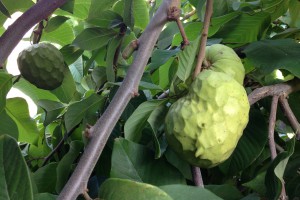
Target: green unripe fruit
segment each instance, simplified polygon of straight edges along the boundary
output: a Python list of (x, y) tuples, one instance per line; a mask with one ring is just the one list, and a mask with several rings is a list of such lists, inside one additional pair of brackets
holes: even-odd
[(25, 79), (39, 88), (47, 90), (52, 90), (58, 87), (62, 84), (64, 78), (64, 74), (65, 66), (63, 56), (59, 50), (51, 44), (47, 43), (36, 44), (32, 45), (26, 49), (23, 50), (19, 55), (17, 60), (19, 69), (21, 74)]
[(207, 70), (199, 74), (191, 85), (190, 89), (188, 94), (177, 101), (171, 106), (165, 120), (166, 130), (166, 136), (169, 146), (184, 159), (194, 166), (209, 168), (218, 165), (227, 159), (233, 152), (248, 122), (249, 106), (247, 95), (244, 88), (230, 76), (224, 73)]
[(214, 71), (224, 72), (225, 73), (233, 77), (236, 81), (242, 85), (243, 83), (244, 78), (245, 74), (245, 70), (243, 65), (240, 59), (233, 49), (224, 45), (220, 44), (215, 44), (210, 46), (206, 47), (206, 59), (208, 66), (205, 66), (208, 68)]

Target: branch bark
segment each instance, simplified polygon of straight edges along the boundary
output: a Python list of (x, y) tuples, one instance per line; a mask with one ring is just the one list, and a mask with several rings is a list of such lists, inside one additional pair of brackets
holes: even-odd
[(171, 4), (174, 4), (175, 0), (164, 0), (149, 24), (139, 39), (139, 47), (137, 51), (136, 56), (123, 82), (112, 101), (102, 116), (91, 129), (92, 136), (75, 170), (67, 183), (59, 195), (58, 200), (71, 200), (76, 199), (77, 196), (82, 193), (86, 187), (89, 177), (108, 139), (110, 134), (119, 118), (129, 101), (137, 90), (139, 82), (143, 74), (144, 69), (151, 54), (158, 37), (165, 23), (167, 23), (167, 12)]
[(6, 60), (7, 58), (15, 47), (20, 41), (23, 37), (30, 29), (32, 27), (50, 15), (58, 8), (67, 2), (67, 0), (40, 0), (33, 6), (24, 13), (10, 26), (8, 28), (3, 34), (0, 38), (0, 66), (2, 66)]
[(205, 55), (205, 51), (207, 40), (210, 23), (211, 18), (213, 11), (213, 0), (207, 0), (206, 6), (206, 10), (205, 14), (204, 21), (203, 29), (201, 37), (199, 53), (197, 60), (197, 64), (194, 71), (193, 78), (194, 78), (200, 73), (203, 61), (204, 61)]
[(269, 141), (269, 146), (271, 155), (271, 159), (274, 160), (276, 158), (277, 154), (276, 150), (276, 146), (274, 138), (274, 133), (276, 118), (277, 107), (278, 105), (279, 96), (275, 95), (272, 100), (270, 116), (269, 121), (268, 133)]
[(277, 84), (269, 86), (266, 86), (256, 89), (248, 95), (248, 99), (251, 106), (252, 105), (258, 101), (268, 96), (276, 96), (274, 95), (280, 96), (282, 95), (287, 96), (293, 92), (295, 92), (300, 90), (300, 80), (298, 79), (296, 79), (285, 83)]
[(192, 167), (192, 171), (193, 179), (195, 186), (202, 187), (204, 187), (203, 178), (202, 179), (201, 169), (199, 167), (193, 166)]

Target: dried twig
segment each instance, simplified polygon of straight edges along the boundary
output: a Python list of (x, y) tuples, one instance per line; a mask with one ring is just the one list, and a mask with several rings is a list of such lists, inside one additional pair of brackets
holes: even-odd
[(197, 59), (197, 63), (194, 71), (193, 78), (194, 78), (200, 73), (203, 61), (204, 61), (205, 55), (205, 51), (208, 34), (210, 23), (211, 18), (213, 11), (213, 0), (207, 0), (206, 6), (206, 10), (204, 19), (204, 23), (201, 37), (200, 44), (199, 54)]
[(271, 157), (273, 161), (277, 155), (276, 151), (276, 147), (274, 137), (274, 132), (276, 119), (276, 115), (278, 103), (279, 96), (275, 95), (272, 100), (271, 109), (269, 120), (268, 136), (269, 138), (269, 146), (271, 154)]

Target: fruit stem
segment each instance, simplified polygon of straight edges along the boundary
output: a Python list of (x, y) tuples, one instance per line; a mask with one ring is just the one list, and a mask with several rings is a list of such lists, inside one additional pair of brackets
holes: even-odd
[(213, 0), (207, 0), (206, 6), (206, 10), (204, 18), (204, 23), (201, 37), (200, 42), (200, 47), (197, 62), (194, 72), (193, 77), (193, 79), (200, 73), (203, 61), (205, 57), (205, 51), (208, 34), (210, 23), (211, 18), (213, 11)]
[(204, 187), (204, 185), (201, 172), (200, 168), (195, 166), (192, 166), (192, 171), (193, 179), (195, 186), (202, 187)]

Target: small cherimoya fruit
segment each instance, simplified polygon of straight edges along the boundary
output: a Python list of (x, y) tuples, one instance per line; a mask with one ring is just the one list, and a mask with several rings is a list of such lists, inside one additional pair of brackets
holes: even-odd
[(224, 45), (220, 44), (213, 44), (215, 45), (207, 46), (206, 49), (206, 55), (205, 60), (206, 60), (205, 64), (208, 66), (204, 66), (214, 71), (216, 71), (223, 72), (233, 77), (238, 83), (243, 84), (243, 82), (245, 74), (245, 70), (243, 65), (240, 59), (233, 49)]
[(166, 132), (166, 136), (169, 146), (180, 156), (194, 166), (209, 168), (218, 165), (227, 159), (233, 152), (248, 122), (249, 106), (247, 95), (244, 88), (230, 76), (224, 73), (210, 70), (205, 70), (199, 74), (191, 85), (188, 94), (175, 102), (170, 108), (165, 120)]
[(17, 60), (19, 69), (21, 74), (25, 79), (39, 88), (47, 90), (52, 90), (58, 87), (62, 84), (64, 78), (64, 74), (65, 66), (63, 56), (59, 50), (51, 44), (47, 43), (42, 43), (38, 44), (35, 44), (23, 50), (19, 55)]

